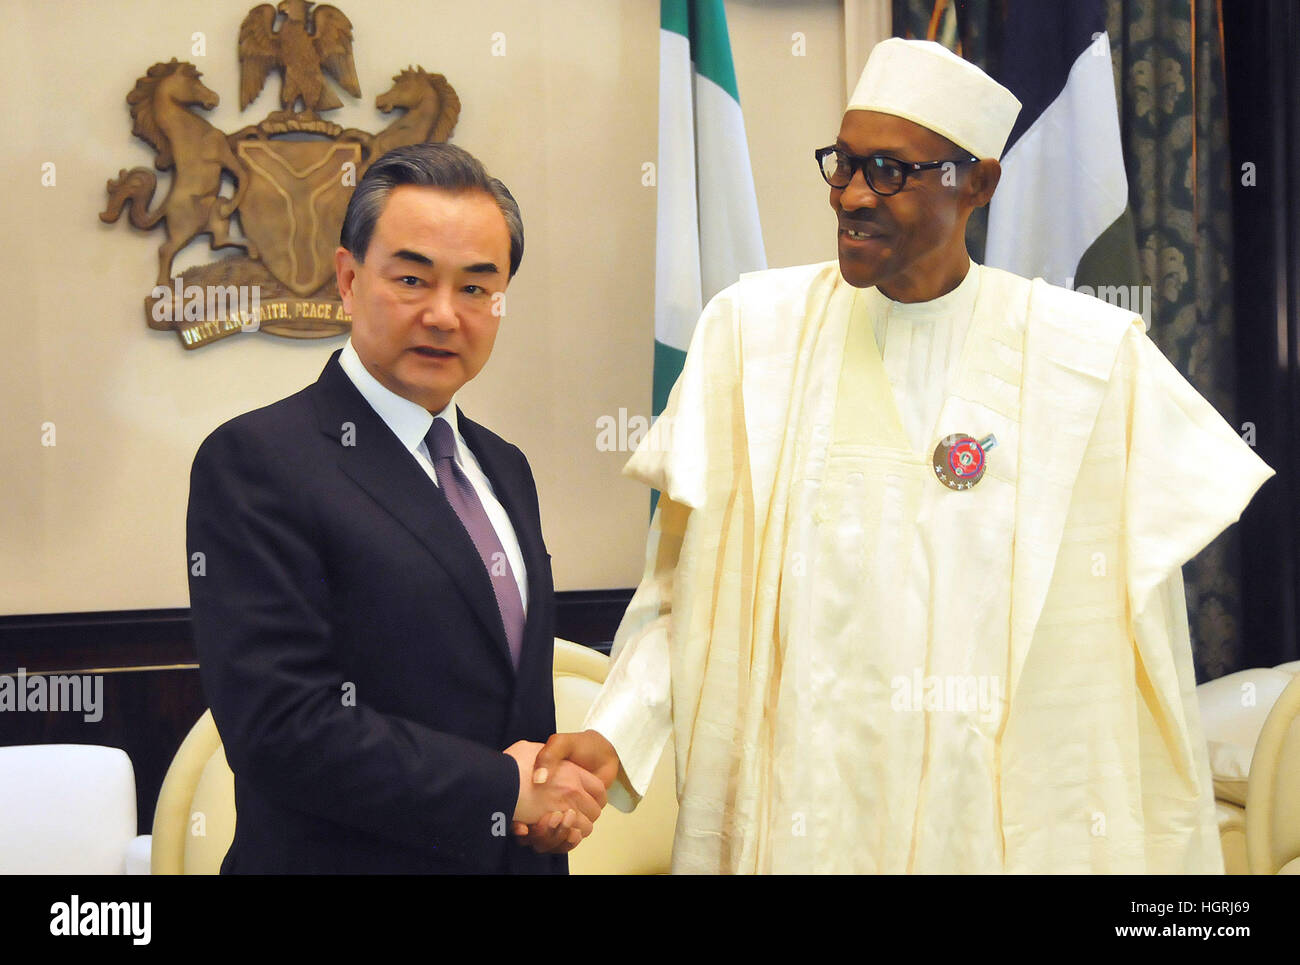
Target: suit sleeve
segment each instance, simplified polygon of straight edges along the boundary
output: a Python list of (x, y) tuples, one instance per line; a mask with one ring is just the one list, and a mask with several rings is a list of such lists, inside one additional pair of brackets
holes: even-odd
[(519, 784), (517, 764), (500, 751), (381, 712), (366, 704), (364, 694), (352, 694), (333, 653), (329, 589), (316, 521), (285, 470), (287, 459), (237, 422), (219, 428), (202, 444), (192, 467), (187, 529), (192, 617), (203, 685), (233, 771), (280, 805), (463, 862), (480, 863), (499, 851), (501, 829), (514, 813)]

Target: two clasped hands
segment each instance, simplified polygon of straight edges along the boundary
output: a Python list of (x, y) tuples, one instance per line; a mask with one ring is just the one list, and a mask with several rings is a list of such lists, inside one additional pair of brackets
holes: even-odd
[(607, 802), (606, 792), (619, 773), (619, 759), (614, 748), (607, 739), (593, 729), (577, 733), (555, 734), (544, 744), (520, 740), (504, 751), (519, 765), (520, 791), (511, 827), (518, 842), (540, 853), (564, 853), (570, 851), (591, 833), (596, 819)]

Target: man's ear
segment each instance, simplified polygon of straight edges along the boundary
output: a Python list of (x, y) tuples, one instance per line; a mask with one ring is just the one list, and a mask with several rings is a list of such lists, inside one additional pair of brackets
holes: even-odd
[(351, 299), (352, 289), (356, 274), (356, 262), (354, 256), (345, 248), (341, 246), (336, 249), (334, 258), (335, 262), (337, 285), (344, 309), (348, 314), (352, 314)]
[(972, 166), (971, 176), (968, 181), (968, 186), (970, 191), (969, 200), (973, 207), (983, 207), (989, 203), (1000, 180), (1001, 170), (999, 161), (991, 158), (981, 160)]

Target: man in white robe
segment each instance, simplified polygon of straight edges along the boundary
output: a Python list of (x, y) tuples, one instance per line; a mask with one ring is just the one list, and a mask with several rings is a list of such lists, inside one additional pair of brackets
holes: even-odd
[(616, 807), (635, 807), (669, 738), (674, 739), (680, 809), (672, 863), (676, 872), (1222, 872), (1207, 757), (1198, 719), (1180, 567), (1236, 518), (1271, 471), (1156, 350), (1139, 317), (1087, 296), (971, 263), (964, 244), (966, 220), (996, 189), (999, 157), (1020, 105), (1006, 89), (935, 43), (889, 40), (874, 49), (832, 147), (817, 153), (839, 224), (838, 262), (747, 274), (706, 306), (667, 408), (624, 471), (662, 492), (650, 533), (645, 575), (617, 632), (610, 675), (580, 734), (555, 736), (536, 760), (540, 771), (568, 757), (605, 779)]

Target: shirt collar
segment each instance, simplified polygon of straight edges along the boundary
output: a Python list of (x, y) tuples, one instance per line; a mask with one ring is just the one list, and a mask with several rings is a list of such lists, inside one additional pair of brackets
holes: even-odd
[(936, 298), (924, 302), (908, 303), (898, 302), (890, 299), (873, 286), (865, 291), (873, 316), (899, 320), (904, 319), (914, 322), (936, 321), (953, 315), (968, 314), (973, 307), (979, 286), (979, 265), (969, 259), (966, 275), (954, 289)]
[(395, 393), (381, 383), (368, 371), (356, 352), (350, 338), (340, 353), (339, 364), (368, 403), (410, 452), (416, 451), (427, 435), (435, 417), (444, 419), (450, 423), (455, 437), (459, 440), (459, 433), (455, 399), (454, 395), (445, 408), (434, 415), (422, 406)]

